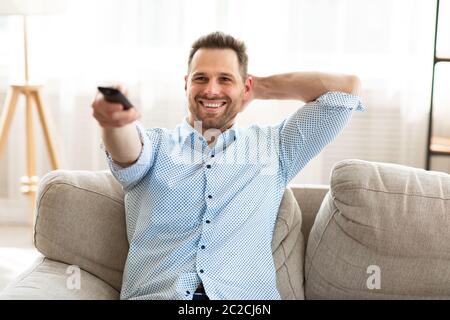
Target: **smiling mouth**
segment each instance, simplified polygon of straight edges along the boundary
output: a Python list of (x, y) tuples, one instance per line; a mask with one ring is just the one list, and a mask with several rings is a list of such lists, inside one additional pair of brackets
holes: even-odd
[(198, 101), (201, 106), (208, 110), (217, 110), (222, 108), (228, 103), (225, 101), (210, 101), (200, 100)]

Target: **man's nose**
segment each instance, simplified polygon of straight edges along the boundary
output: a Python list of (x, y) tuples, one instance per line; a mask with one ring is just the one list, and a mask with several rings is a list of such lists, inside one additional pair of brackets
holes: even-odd
[(216, 95), (220, 94), (220, 92), (221, 88), (219, 83), (217, 83), (217, 81), (213, 79), (211, 79), (208, 83), (206, 88), (205, 93), (209, 95)]

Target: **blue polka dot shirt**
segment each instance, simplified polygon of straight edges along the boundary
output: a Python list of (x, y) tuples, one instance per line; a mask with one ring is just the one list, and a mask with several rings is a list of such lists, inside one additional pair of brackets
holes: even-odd
[(160, 128), (144, 129), (141, 124), (135, 123), (143, 146), (138, 160), (131, 166), (124, 168), (114, 162), (103, 146), (111, 172), (124, 188), (127, 234), (130, 245), (123, 276), (121, 299), (192, 299), (197, 286), (202, 282), (209, 299), (233, 299), (256, 300), (281, 299), (276, 284), (276, 273), (271, 248), (272, 237), (279, 206), (287, 184), (314, 157), (344, 129), (354, 109), (362, 112), (364, 108), (359, 97), (349, 94), (337, 92), (329, 92), (306, 104), (279, 124), (265, 127), (254, 125), (244, 129), (234, 125), (216, 137), (214, 145), (209, 145), (203, 136), (185, 120), (173, 130)]

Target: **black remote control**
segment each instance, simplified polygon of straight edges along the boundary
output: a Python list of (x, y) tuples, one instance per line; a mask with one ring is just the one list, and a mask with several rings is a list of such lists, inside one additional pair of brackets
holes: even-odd
[(127, 110), (133, 107), (133, 106), (125, 96), (117, 89), (110, 87), (98, 87), (98, 89), (104, 96), (106, 101), (114, 103), (119, 103), (123, 105), (125, 111), (126, 110)]

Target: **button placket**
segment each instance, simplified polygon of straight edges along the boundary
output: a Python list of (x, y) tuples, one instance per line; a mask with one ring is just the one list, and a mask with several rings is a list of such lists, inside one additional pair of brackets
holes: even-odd
[[(203, 266), (204, 268), (205, 256), (204, 258), (205, 251), (203, 250), (207, 247), (203, 244), (199, 246), (199, 250), (200, 250), (197, 255), (197, 269), (199, 274), (203, 274), (205, 272)], [(203, 237), (200, 239), (200, 243), (203, 242), (204, 238)]]
[[(206, 181), (205, 199), (207, 206), (208, 207), (210, 207), (211, 201), (210, 201), (213, 197), (212, 193), (208, 185), (209, 178), (208, 178), (211, 171), (210, 171), (212, 167), (211, 164), (205, 164), (204, 166)], [(210, 220), (206, 218), (206, 215), (208, 215), (209, 210), (207, 209), (205, 213), (204, 214), (204, 222), (207, 224), (211, 223), (210, 222)], [(211, 155), (206, 155), (205, 159), (204, 157), (204, 162), (206, 162), (209, 160), (209, 156)], [(204, 245), (200, 248), (203, 249)]]
[[(205, 155), (204, 162), (205, 173), (206, 181), (206, 190), (205, 194), (206, 198), (205, 199), (207, 203), (207, 207), (210, 207), (211, 201), (209, 200), (213, 199), (213, 194), (212, 189), (208, 188), (209, 180), (210, 176), (208, 175), (212, 174), (212, 170), (214, 163), (213, 164), (213, 159), (215, 156), (215, 150), (213, 149), (210, 154)], [(201, 253), (205, 252), (206, 247), (206, 243), (202, 242), (204, 241), (203, 235), (202, 238), (198, 247), (199, 248), (199, 252)], [(205, 213), (204, 214), (204, 225), (210, 225), (211, 221), (209, 218), (205, 218), (211, 214), (208, 214), (209, 210), (207, 209)], [(204, 269), (199, 269), (198, 272), (200, 273), (204, 273)], [(199, 258), (201, 259), (202, 254), (200, 254)]]

